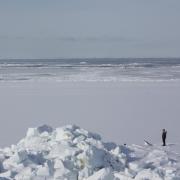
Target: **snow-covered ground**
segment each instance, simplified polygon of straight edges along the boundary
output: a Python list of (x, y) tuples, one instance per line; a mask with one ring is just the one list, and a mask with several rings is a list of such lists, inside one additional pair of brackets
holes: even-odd
[[(180, 180), (179, 172), (180, 164), (179, 158), (180, 146), (172, 142), (179, 142), (180, 137), (179, 130), (180, 105), (179, 82), (171, 82), (123, 82), (119, 83), (115, 82), (80, 82), (76, 83), (42, 82), (0, 82), (0, 113), (1, 117), (0, 136), (0, 145), (2, 149), (0, 151), (0, 169), (2, 180), (7, 178), (23, 180), (35, 179), (58, 179), (63, 180), (70, 179), (84, 179), (97, 180), (103, 179), (107, 180), (116, 179), (131, 180), (129, 179), (143, 180), (147, 179), (152, 180), (160, 179), (169, 180)], [(16, 145), (9, 148), (2, 148), (18, 141), (23, 136), (26, 128), (40, 125), (42, 124), (50, 124), (54, 127), (61, 126), (67, 124), (77, 124), (89, 131), (97, 132), (103, 135), (103, 140), (99, 136), (81, 129), (75, 126), (70, 126), (54, 129), (45, 127), (41, 128), (28, 129), (27, 136)], [(161, 129), (165, 127), (168, 131), (167, 141), (169, 146), (161, 147)], [(143, 145), (144, 138), (154, 144), (154, 146)], [(103, 141), (111, 141), (116, 142), (116, 144), (110, 143), (103, 143)]]
[(140, 180), (176, 180), (180, 179), (180, 156), (172, 150), (174, 145), (170, 145), (166, 147), (155, 145), (151, 146), (147, 145), (140, 146), (136, 145), (119, 145), (112, 143), (103, 142), (99, 134), (89, 132), (74, 125), (68, 125), (54, 129), (46, 124), (37, 128), (29, 128), (25, 137), (16, 144), (18, 145), (13, 145), (9, 148), (0, 149), (0, 179), (5, 180), (11, 179), (20, 180), (57, 180), (125, 180), (129, 180), (133, 179)]
[(128, 144), (142, 144), (144, 139), (152, 142), (158, 144), (161, 142), (161, 134), (162, 128), (167, 129), (168, 133), (167, 140), (172, 143), (175, 142), (179, 142), (180, 136), (179, 130), (180, 124), (180, 82), (120, 82), (82, 82), (76, 83), (70, 82), (66, 83), (52, 82), (0, 82), (0, 119), (1, 123), (0, 128), (0, 147), (8, 146), (13, 143), (17, 143), (20, 138), (24, 136), (25, 130), (29, 127), (35, 127), (44, 124), (50, 124), (54, 127), (62, 126), (68, 124), (76, 124), (90, 131), (100, 133), (103, 137), (105, 141), (113, 141), (119, 144), (127, 143)]

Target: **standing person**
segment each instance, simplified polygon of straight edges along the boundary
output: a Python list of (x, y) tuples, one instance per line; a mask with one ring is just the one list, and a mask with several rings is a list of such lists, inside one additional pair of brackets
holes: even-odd
[(162, 136), (163, 146), (166, 146), (166, 138), (167, 132), (164, 128), (162, 131)]

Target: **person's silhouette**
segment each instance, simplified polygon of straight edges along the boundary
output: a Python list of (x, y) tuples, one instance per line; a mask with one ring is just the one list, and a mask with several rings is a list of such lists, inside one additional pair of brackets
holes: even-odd
[(167, 132), (164, 128), (162, 131), (162, 136), (163, 146), (166, 146), (166, 138)]

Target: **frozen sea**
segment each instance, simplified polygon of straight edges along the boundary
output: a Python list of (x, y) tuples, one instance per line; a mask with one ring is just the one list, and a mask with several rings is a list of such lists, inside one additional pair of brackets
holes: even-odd
[(90, 131), (99, 133), (108, 141), (113, 141), (119, 144), (127, 143), (128, 144), (143, 144), (145, 138), (152, 143), (161, 144), (161, 129), (165, 127), (168, 131), (168, 143), (179, 143), (180, 136), (179, 132), (180, 122), (180, 59), (175, 58), (155, 59), (109, 59), (105, 59), (59, 59), (47, 60), (43, 59), (39, 60), (22, 59), (0, 60), (0, 120), (1, 124), (0, 129), (0, 147), (8, 146), (22, 138), (29, 127), (36, 127), (44, 124), (48, 124), (54, 127), (57, 127), (69, 124), (75, 124)]
[(7, 60), (9, 59), (0, 60), (0, 81), (46, 81), (50, 80), (61, 81), (121, 81), (165, 81), (180, 80), (180, 59), (176, 58), (139, 58), (127, 58), (113, 59), (109, 58), (101, 59), (97, 59), (92, 59), (13, 59)]

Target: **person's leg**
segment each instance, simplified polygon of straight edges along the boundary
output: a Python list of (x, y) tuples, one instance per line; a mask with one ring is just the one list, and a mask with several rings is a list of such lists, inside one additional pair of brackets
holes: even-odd
[(163, 146), (166, 146), (166, 138), (163, 137)]
[(164, 137), (162, 137), (163, 147), (164, 145)]

